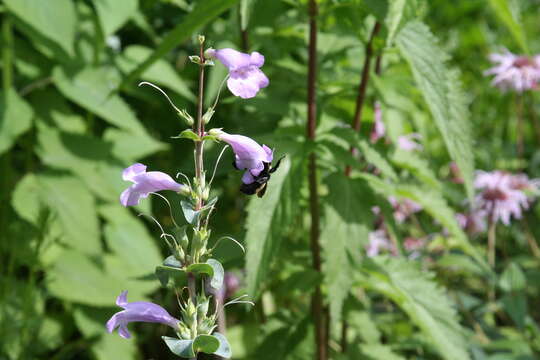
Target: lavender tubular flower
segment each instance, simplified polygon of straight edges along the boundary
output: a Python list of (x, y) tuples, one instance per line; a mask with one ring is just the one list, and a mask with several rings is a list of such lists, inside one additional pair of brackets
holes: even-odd
[(114, 314), (109, 320), (106, 325), (108, 332), (111, 333), (117, 328), (120, 336), (127, 339), (131, 337), (131, 335), (127, 328), (127, 324), (131, 322), (144, 322), (161, 323), (169, 326), (178, 331), (179, 327), (179, 320), (173, 317), (162, 307), (156, 304), (148, 302), (127, 302), (127, 291), (124, 291), (117, 297), (116, 304), (124, 309)]
[(509, 90), (513, 90), (520, 93), (527, 90), (536, 89), (540, 80), (540, 55), (532, 57), (516, 55), (506, 50), (501, 54), (494, 53), (489, 56), (490, 61), (496, 65), (484, 72), (484, 75), (495, 75), (491, 84), (497, 87), (504, 91)]
[(245, 184), (249, 184), (254, 182), (256, 177), (264, 170), (265, 164), (270, 164), (273, 159), (273, 151), (265, 145), (260, 145), (251, 138), (241, 135), (228, 134), (220, 130), (210, 130), (216, 135), (218, 139), (228, 143), (232, 148), (235, 155), (235, 167), (240, 170), (246, 170), (242, 178), (242, 182)]
[(376, 143), (379, 139), (384, 137), (386, 132), (386, 129), (383, 121), (382, 120), (382, 113), (381, 106), (380, 102), (376, 101), (374, 107), (374, 125), (372, 131), (370, 135), (370, 140), (372, 143)]
[(217, 58), (222, 64), (228, 68), (229, 72), (229, 78), (227, 81), (227, 85), (230, 91), (236, 96), (246, 99), (255, 97), (259, 90), (268, 86), (269, 80), (266, 76), (260, 69), (264, 63), (264, 56), (257, 52), (253, 52), (250, 54), (242, 53), (236, 50), (227, 48), (216, 50), (210, 49), (206, 51), (206, 56)]
[(126, 207), (129, 206), (137, 205), (141, 198), (146, 198), (151, 192), (155, 192), (163, 190), (171, 190), (179, 193), (188, 194), (189, 192), (189, 187), (185, 185), (177, 183), (168, 175), (162, 172), (154, 171), (146, 172), (146, 166), (139, 163), (135, 163), (123, 171), (123, 180), (135, 183), (132, 185), (121, 194), (120, 199), (121, 204)]

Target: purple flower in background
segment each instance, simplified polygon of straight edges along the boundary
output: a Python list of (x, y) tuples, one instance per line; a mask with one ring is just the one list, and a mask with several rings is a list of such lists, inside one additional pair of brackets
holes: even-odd
[(219, 49), (220, 50), (209, 49), (206, 53), (208, 57), (216, 57), (229, 71), (229, 78), (226, 83), (229, 89), (234, 95), (245, 99), (254, 97), (260, 89), (268, 86), (269, 80), (263, 72), (259, 68), (263, 66), (264, 62), (264, 56), (257, 52), (253, 52), (249, 55), (230, 48)]
[(484, 75), (495, 75), (491, 84), (497, 87), (504, 91), (509, 90), (514, 90), (518, 92), (522, 92), (527, 90), (536, 89), (540, 80), (540, 55), (532, 57), (516, 55), (506, 50), (501, 54), (494, 53), (489, 56), (490, 61), (496, 65), (484, 72)]
[(485, 219), (486, 215), (485, 210), (479, 209), (468, 214), (456, 213), (456, 219), (461, 228), (471, 235), (483, 233), (487, 230), (487, 227)]
[(155, 192), (163, 190), (170, 190), (187, 194), (189, 193), (189, 187), (185, 185), (177, 183), (168, 175), (162, 172), (154, 171), (146, 172), (146, 166), (139, 163), (135, 163), (123, 171), (122, 178), (126, 181), (130, 181), (135, 183), (121, 193), (120, 200), (121, 204), (126, 207), (136, 205), (139, 203), (140, 198), (146, 198), (151, 192)]
[(366, 249), (366, 253), (368, 257), (373, 257), (379, 255), (380, 252), (384, 250), (390, 251), (393, 254), (397, 253), (395, 248), (388, 237), (386, 231), (383, 229), (378, 229), (378, 230), (370, 232), (368, 237), (369, 243)]
[(405, 249), (409, 254), (408, 258), (412, 259), (416, 259), (420, 257), (421, 256), (421, 252), (426, 246), (426, 240), (424, 239), (412, 237), (408, 237), (404, 240), (403, 245)]
[(407, 151), (422, 150), (423, 146), (414, 140), (421, 140), (421, 135), (417, 133), (411, 133), (411, 134), (399, 136), (398, 138), (397, 145), (399, 149)]
[(404, 198), (398, 201), (395, 197), (389, 197), (388, 199), (394, 209), (394, 217), (398, 223), (402, 223), (411, 215), (422, 210), (424, 208), (419, 204), (410, 199)]
[(477, 209), (485, 211), (491, 218), (491, 220), (495, 222), (500, 220), (504, 225), (509, 225), (511, 216), (517, 219), (522, 218), (522, 209), (528, 209), (529, 205), (529, 197), (527, 192), (537, 191), (538, 180), (529, 180), (525, 174), (514, 175), (501, 171), (486, 172), (482, 171), (477, 171), (474, 186), (482, 192), (475, 198)]
[(111, 333), (117, 328), (120, 336), (127, 339), (131, 337), (131, 335), (127, 328), (127, 324), (131, 322), (148, 322), (165, 324), (176, 330), (180, 329), (178, 325), (179, 320), (171, 316), (165, 309), (158, 305), (150, 302), (127, 302), (127, 291), (123, 291), (117, 298), (116, 303), (118, 306), (125, 309), (116, 313), (109, 319), (106, 325), (108, 332)]
[(216, 299), (222, 303), (228, 298), (234, 295), (234, 294), (240, 287), (240, 279), (237, 275), (232, 272), (226, 271), (224, 277), (224, 281), (222, 287), (218, 290), (213, 289), (209, 284), (206, 288), (207, 292), (213, 294), (216, 298)]
[(245, 184), (250, 184), (254, 182), (256, 177), (265, 169), (265, 163), (270, 164), (273, 159), (273, 151), (265, 145), (260, 146), (257, 142), (250, 138), (242, 135), (228, 134), (220, 130), (210, 130), (218, 139), (228, 143), (232, 148), (235, 154), (235, 167), (240, 170), (246, 170), (242, 178), (242, 182)]
[(374, 107), (374, 123), (372, 131), (370, 135), (370, 139), (372, 143), (376, 143), (379, 139), (384, 137), (386, 131), (385, 126), (382, 120), (382, 112), (380, 103), (376, 100)]

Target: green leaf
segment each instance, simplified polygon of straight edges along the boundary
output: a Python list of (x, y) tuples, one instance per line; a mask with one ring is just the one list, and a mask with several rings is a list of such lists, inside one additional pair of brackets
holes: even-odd
[(145, 134), (146, 131), (130, 108), (122, 99), (119, 95), (109, 95), (110, 91), (118, 83), (118, 74), (111, 68), (95, 68), (87, 67), (80, 71), (72, 73), (60, 67), (56, 67), (53, 71), (53, 79), (55, 84), (64, 96), (93, 113), (99, 116), (111, 124), (135, 134)]
[(185, 200), (181, 200), (181, 206), (184, 216), (186, 220), (189, 224), (194, 225), (196, 224), (200, 216), (201, 211), (200, 210), (198, 211), (194, 210), (193, 206), (190, 202)]
[(525, 53), (529, 53), (525, 32), (522, 26), (522, 23), (518, 13), (518, 7), (516, 2), (509, 0), (489, 0), (489, 2), (494, 11), (497, 16), (501, 21), (508, 29), (518, 44)]
[(199, 136), (190, 129), (184, 129), (178, 136), (172, 137), (176, 139), (177, 138), (190, 139), (196, 141), (200, 141), (201, 139)]
[(169, 283), (169, 279), (173, 279), (175, 284), (182, 284), (186, 283), (187, 276), (185, 269), (182, 269), (175, 267), (158, 265), (155, 269), (155, 274), (158, 279), (163, 287), (167, 287), (168, 283)]
[(526, 278), (523, 272), (517, 264), (512, 261), (506, 268), (500, 278), (499, 282), (499, 286), (506, 292), (517, 292), (525, 289), (527, 283)]
[(87, 257), (79, 252), (69, 250), (64, 252), (55, 262), (53, 268), (46, 272), (47, 288), (50, 293), (65, 300), (85, 304), (97, 306), (113, 306), (115, 298), (127, 285), (115, 276), (110, 276)]
[(108, 127), (103, 136), (104, 140), (109, 141), (113, 143), (113, 155), (118, 158), (128, 162), (148, 156), (167, 147), (165, 144), (157, 141), (145, 133), (141, 133), (135, 134), (131, 132), (116, 129)]
[(435, 219), (445, 228), (449, 231), (452, 236), (451, 240), (455, 242), (453, 245), (458, 247), (470, 256), (473, 257), (482, 268), (486, 274), (493, 274), (483, 257), (469, 241), (469, 240), (457, 222), (455, 213), (442, 196), (438, 192), (428, 189), (407, 185), (392, 184), (385, 182), (373, 175), (364, 173), (360, 176), (366, 180), (372, 189), (386, 197), (393, 196), (399, 199), (406, 198), (413, 200), (419, 204)]
[(524, 327), (527, 314), (527, 296), (522, 292), (518, 292), (520, 293), (507, 294), (503, 297), (501, 301), (503, 306), (505, 310), (510, 316), (517, 326), (521, 329)]
[(253, 197), (247, 206), (246, 233), (245, 244), (247, 244), (247, 252), (246, 256), (247, 268), (247, 285), (248, 291), (253, 297), (257, 296), (260, 289), (261, 282), (267, 274), (270, 266), (270, 262), (279, 247), (281, 236), (273, 236), (271, 233), (272, 220), (276, 214), (284, 183), (292, 164), (288, 158), (284, 158), (278, 171), (272, 175), (271, 179), (268, 183), (268, 188), (265, 196), (262, 198)]
[[(129, 267), (129, 271), (132, 276), (141, 276), (147, 274), (154, 268), (155, 264), (160, 262), (161, 256), (159, 249), (154, 239), (149, 235), (148, 231), (141, 221), (130, 214), (129, 210), (116, 203), (111, 205), (104, 205), (99, 208), (99, 213), (108, 221), (104, 229), (105, 239), (109, 248), (124, 262), (124, 266)], [(156, 239), (161, 239), (157, 235)]]
[(430, 167), (429, 163), (414, 152), (397, 150), (393, 154), (391, 160), (395, 165), (411, 172), (419, 180), (435, 190), (440, 191), (442, 190), (442, 185)]
[(437, 44), (437, 41), (426, 25), (417, 21), (411, 21), (401, 30), (396, 39), (398, 47), (410, 65), (415, 79), (434, 118), (436, 124), (444, 140), (450, 156), (457, 164), (463, 177), (468, 198), (472, 202), (474, 192), (472, 182), (474, 167), (474, 163), (472, 143), (472, 132), (468, 118), (467, 100), (461, 88), (461, 84), (456, 73), (450, 69), (446, 63), (448, 57)]
[(449, 302), (449, 297), (433, 280), (434, 275), (418, 268), (418, 264), (401, 259), (380, 257), (366, 263), (361, 269), (367, 277), (360, 279), (360, 284), (370, 290), (382, 293), (396, 303), (422, 331), (425, 337), (431, 342), (442, 358), (449, 360), (461, 359), (465, 360), (470, 359), (467, 349), (467, 342), (464, 336), (464, 331), (459, 324), (453, 305)]
[(163, 265), (165, 266), (177, 268), (181, 269), (183, 264), (172, 255), (170, 255), (163, 261)]
[(392, 46), (394, 41), (395, 36), (403, 23), (403, 19), (406, 5), (407, 5), (407, 0), (393, 0), (395, 1), (390, 1), (387, 15), (385, 21), (386, 26), (388, 30), (388, 33), (386, 42), (387, 46)]
[(372, 223), (372, 213), (371, 208), (374, 204), (370, 197), (370, 189), (363, 180), (354, 180), (346, 177), (342, 172), (330, 174), (326, 180), (329, 194), (324, 207), (325, 219), (321, 236), (324, 264), (323, 263), (324, 281), (328, 289), (328, 301), (330, 305), (330, 317), (335, 325), (341, 321), (343, 303), (349, 292), (353, 281), (351, 274), (354, 270), (353, 262), (359, 261), (359, 256), (363, 251), (362, 247), (368, 243), (369, 229)]
[[(163, 86), (165, 86), (176, 92), (188, 100), (195, 101), (195, 96), (189, 88), (189, 83), (184, 80), (178, 75), (178, 71), (169, 63), (163, 59), (159, 59), (145, 70), (140, 76), (141, 79)], [(127, 73), (133, 70), (147, 58), (151, 55), (153, 49), (138, 45), (131, 45), (126, 48), (118, 59), (118, 64), (123, 72)]]
[(169, 348), (174, 354), (184, 358), (193, 358), (196, 356), (193, 350), (193, 340), (182, 340), (165, 336), (161, 336)]
[(212, 274), (210, 283), (211, 287), (217, 290), (221, 289), (223, 285), (224, 277), (224, 269), (221, 263), (218, 261), (214, 259), (210, 259), (206, 262), (212, 267), (213, 271), (213, 274)]
[(4, 153), (13, 146), (17, 138), (31, 128), (32, 119), (34, 114), (31, 107), (19, 96), (15, 90), (11, 89), (7, 92), (0, 93), (0, 154)]
[(220, 346), (220, 341), (215, 337), (211, 335), (198, 335), (193, 342), (193, 349), (195, 353), (202, 352), (206, 353), (211, 354), (218, 350)]
[(220, 333), (214, 331), (213, 336), (219, 341), (219, 345), (218, 349), (213, 353), (216, 355), (227, 359), (231, 357), (232, 353), (231, 348), (228, 341), (226, 337)]
[(209, 276), (213, 276), (214, 272), (213, 273), (213, 268), (210, 264), (206, 263), (194, 263), (196, 264), (192, 264), (187, 267), (186, 271), (189, 272), (196, 274), (205, 274)]
[(124, 0), (120, 1), (116, 0), (95, 0), (94, 5), (98, 14), (99, 21), (103, 30), (104, 36), (107, 37), (123, 26), (130, 18), (136, 14), (138, 6), (138, 0)]
[(19, 18), (23, 22), (41, 35), (54, 42), (65, 50), (67, 54), (74, 55), (74, 43), (77, 26), (77, 15), (75, 9), (75, 3), (71, 0), (50, 0), (46, 1), (38, 0), (5, 0), (4, 3), (8, 10)]
[(87, 339), (93, 339), (91, 348), (97, 359), (98, 360), (123, 359), (128, 358), (135, 358), (137, 351), (136, 341), (127, 341), (116, 334), (109, 334), (103, 331), (103, 326), (111, 316), (112, 312), (109, 308), (104, 309), (82, 306), (76, 306), (72, 313), (77, 327)]
[(360, 344), (360, 350), (365, 357), (366, 355), (366, 360), (377, 360), (381, 359), (388, 360), (403, 360), (406, 359), (394, 353), (390, 347), (382, 344)]
[(100, 252), (101, 247), (99, 227), (94, 199), (81, 181), (71, 176), (63, 176), (41, 175), (37, 177), (39, 185), (39, 194), (40, 200), (48, 206), (58, 218), (64, 231), (64, 235), (60, 241), (73, 248), (89, 254), (96, 254)]
[(162, 41), (151, 55), (146, 58), (142, 64), (128, 74), (118, 88), (122, 88), (132, 83), (143, 74), (145, 70), (155, 62), (177, 46), (189, 39), (192, 34), (226, 10), (236, 4), (239, 0), (206, 0), (202, 2), (198, 2), (196, 8), (189, 14), (184, 17), (184, 21), (180, 23), (164, 37)]
[(241, 30), (244, 31), (246, 30), (249, 24), (250, 17), (257, 0), (240, 0), (240, 20)]

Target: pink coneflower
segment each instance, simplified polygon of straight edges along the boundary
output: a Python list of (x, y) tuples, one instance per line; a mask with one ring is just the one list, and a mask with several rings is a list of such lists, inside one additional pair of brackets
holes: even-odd
[(523, 209), (528, 209), (529, 205), (529, 198), (528, 193), (536, 190), (538, 185), (538, 180), (531, 180), (524, 174), (513, 175), (509, 173), (501, 171), (486, 172), (482, 171), (478, 171), (476, 175), (475, 186), (477, 189), (481, 189), (481, 193), (476, 197), (476, 201), (477, 209), (485, 211), (491, 218), (491, 220), (495, 222), (499, 220), (505, 225), (509, 225), (511, 216), (517, 219), (521, 218)]
[(540, 55), (531, 57), (527, 56), (518, 56), (506, 50), (501, 54), (494, 53), (489, 56), (490, 61), (496, 65), (484, 72), (484, 75), (495, 75), (491, 84), (497, 87), (504, 91), (509, 90), (514, 90), (518, 92), (522, 92), (527, 90), (536, 89), (540, 80)]

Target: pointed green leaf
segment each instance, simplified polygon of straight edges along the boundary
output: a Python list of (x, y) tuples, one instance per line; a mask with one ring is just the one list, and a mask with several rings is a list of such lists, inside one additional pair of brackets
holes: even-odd
[(489, 2), (494, 11), (497, 16), (508, 29), (518, 44), (525, 53), (529, 53), (525, 32), (522, 26), (522, 23), (518, 13), (519, 9), (517, 1), (507, 0), (489, 0)]
[(399, 33), (396, 40), (399, 49), (410, 65), (415, 79), (432, 114), (435, 122), (444, 140), (448, 151), (451, 157), (457, 164), (463, 177), (468, 198), (472, 203), (473, 193), (472, 181), (474, 168), (474, 163), (472, 143), (472, 132), (468, 118), (467, 99), (461, 88), (461, 84), (455, 71), (451, 70), (447, 64), (447, 56), (438, 45), (436, 39), (425, 24), (417, 21), (411, 21)]
[(75, 8), (75, 3), (71, 0), (49, 0), (45, 1), (39, 0), (3, 0), (7, 9), (35, 31), (57, 44), (65, 50), (67, 54), (73, 55), (73, 48), (77, 26), (77, 16)]
[(281, 237), (276, 237), (271, 234), (271, 230), (272, 220), (276, 214), (282, 191), (285, 180), (291, 167), (291, 163), (288, 158), (284, 158), (278, 171), (272, 175), (272, 177), (268, 184), (268, 188), (265, 196), (261, 198), (253, 197), (250, 202), (247, 209), (248, 214), (245, 227), (247, 231), (245, 241), (247, 248), (246, 260), (247, 264), (247, 282), (248, 292), (253, 296), (257, 296), (262, 281), (269, 270), (271, 258), (275, 253), (280, 243)]
[(418, 264), (401, 259), (381, 257), (371, 261), (367, 261), (361, 269), (367, 277), (360, 279), (360, 285), (370, 290), (379, 292), (388, 297), (400, 307), (422, 331), (425, 337), (431, 342), (442, 358), (449, 360), (461, 359), (465, 360), (469, 359), (468, 346), (464, 330), (459, 324), (455, 311), (449, 297), (433, 280), (434, 275), (419, 268)]
[(138, 0), (95, 0), (94, 3), (97, 11), (100, 24), (106, 37), (114, 33), (126, 23), (130, 18), (136, 14), (138, 6)]
[(359, 256), (363, 251), (363, 246), (367, 245), (369, 230), (372, 223), (372, 213), (371, 208), (374, 204), (369, 188), (364, 180), (354, 180), (345, 176), (343, 172), (328, 175), (327, 181), (328, 189), (330, 195), (324, 207), (325, 217), (325, 222), (322, 227), (321, 240), (324, 262), (323, 266), (324, 280), (328, 289), (328, 301), (330, 305), (330, 316), (334, 324), (340, 323), (343, 303), (349, 292), (353, 281), (351, 274), (354, 270), (354, 262), (359, 261)]

